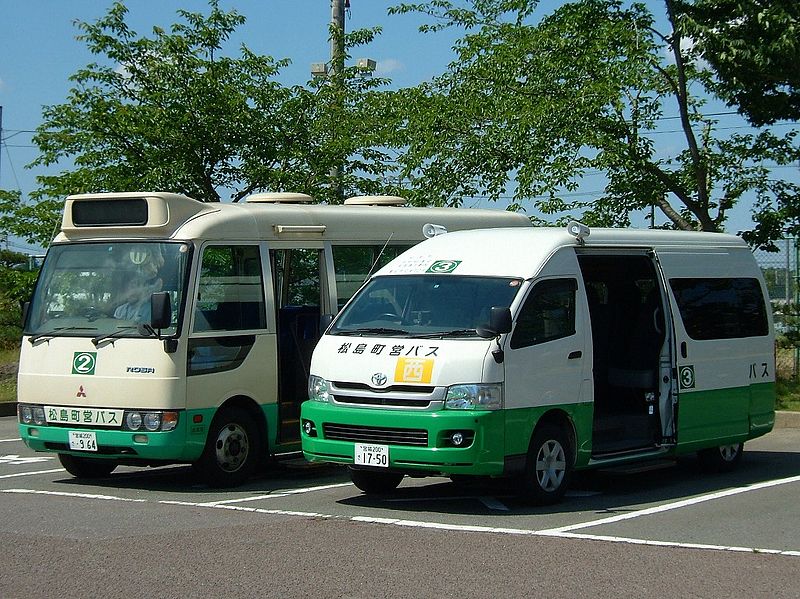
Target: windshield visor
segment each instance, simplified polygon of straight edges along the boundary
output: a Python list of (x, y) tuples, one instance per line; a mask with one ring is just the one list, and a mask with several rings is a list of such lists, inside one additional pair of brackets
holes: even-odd
[(150, 323), (150, 296), (156, 292), (168, 292), (172, 305), (172, 322), (170, 328), (161, 330), (164, 335), (174, 334), (180, 322), (190, 245), (177, 243), (138, 242), (93, 243), (52, 246), (49, 250), (41, 272), (29, 311), (24, 334), (54, 336), (152, 336), (152, 332), (141, 326)]
[(509, 307), (522, 283), (521, 279), (509, 278), (440, 275), (415, 275), (411, 276), (386, 276), (373, 278), (343, 310), (328, 333), (336, 335), (344, 334), (408, 337), (477, 337), (476, 328), (486, 326), (489, 322), (491, 307)]

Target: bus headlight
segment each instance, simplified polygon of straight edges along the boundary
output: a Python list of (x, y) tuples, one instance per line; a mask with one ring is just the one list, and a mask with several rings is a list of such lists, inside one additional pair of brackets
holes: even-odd
[(160, 428), (161, 422), (161, 414), (157, 412), (149, 412), (144, 414), (144, 418), (143, 421), (145, 429), (149, 431), (156, 431)]
[(502, 383), (494, 383), (492, 384), (475, 384), (457, 385), (449, 387), (445, 401), (445, 409), (474, 410), (497, 410), (503, 407)]
[(313, 375), (309, 376), (308, 389), (308, 393), (309, 399), (313, 401), (330, 402), (329, 385), (328, 381), (323, 378)]
[(140, 429), (142, 425), (142, 415), (138, 412), (125, 412), (125, 423), (126, 427), (130, 430), (135, 431)]

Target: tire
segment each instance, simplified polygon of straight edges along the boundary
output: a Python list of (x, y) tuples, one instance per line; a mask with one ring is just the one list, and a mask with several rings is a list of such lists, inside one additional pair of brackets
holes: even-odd
[(206, 445), (202, 455), (196, 464), (196, 470), (209, 486), (219, 488), (228, 488), (240, 485), (250, 477), (259, 461), (261, 445), (255, 422), (247, 411), (238, 407), (222, 408), (215, 416), (210, 427)]
[(104, 477), (109, 475), (118, 466), (117, 461), (94, 458), (79, 457), (68, 454), (58, 454), (59, 461), (66, 470), (72, 475), (77, 478), (91, 479)]
[(404, 476), (402, 473), (390, 471), (386, 472), (370, 470), (362, 470), (349, 468), (351, 480), (356, 487), (366, 494), (385, 494), (395, 490), (402, 480)]
[(698, 451), (698, 459), (703, 470), (707, 472), (729, 472), (735, 469), (741, 460), (743, 452), (743, 442), (736, 444), (730, 444)]
[(520, 487), (523, 496), (535, 505), (547, 505), (556, 503), (562, 499), (570, 481), (572, 468), (572, 452), (568, 436), (562, 427), (548, 424), (544, 424), (536, 428), (529, 447), (525, 470)]

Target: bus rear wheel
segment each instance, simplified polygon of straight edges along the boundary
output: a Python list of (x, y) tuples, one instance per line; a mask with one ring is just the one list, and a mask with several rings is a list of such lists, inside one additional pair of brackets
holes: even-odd
[(390, 492), (397, 488), (404, 476), (402, 473), (394, 472), (384, 472), (349, 468), (350, 477), (353, 484), (363, 492), (367, 494), (382, 494)]
[(256, 465), (260, 451), (260, 445), (256, 426), (248, 411), (238, 407), (228, 407), (219, 411), (213, 419), (204, 451), (196, 466), (201, 476), (209, 486), (220, 488), (228, 488), (240, 485), (250, 477)]
[(565, 493), (571, 477), (571, 451), (568, 437), (562, 427), (545, 424), (536, 428), (530, 443), (526, 464), (525, 473), (521, 481), (521, 490), (524, 497), (536, 505), (546, 505), (555, 503), (561, 500)]
[(100, 478), (108, 475), (117, 467), (116, 461), (94, 458), (79, 457), (68, 454), (58, 454), (59, 461), (66, 470), (76, 478)]
[(708, 472), (729, 472), (736, 468), (742, 457), (743, 451), (743, 442), (736, 444), (730, 444), (698, 451), (698, 457), (701, 467)]

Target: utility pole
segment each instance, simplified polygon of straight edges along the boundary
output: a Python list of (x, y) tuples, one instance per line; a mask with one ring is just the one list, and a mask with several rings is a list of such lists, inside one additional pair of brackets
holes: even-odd
[[(2, 150), (3, 142), (2, 144), (3, 136), (3, 121), (2, 117), (3, 113), (3, 108), (0, 104), (0, 167), (2, 163)], [(0, 176), (0, 183), (2, 182), (2, 178)], [(1, 169), (0, 172), (1, 174)]]
[[(344, 107), (344, 100), (345, 26), (345, 5), (349, 6), (349, 0), (331, 0), (330, 59), (331, 68), (330, 79), (334, 87), (334, 95), (337, 109), (341, 111)], [(342, 203), (344, 199), (343, 180), (343, 166), (338, 160), (336, 165), (331, 168), (332, 185), (337, 203)]]

